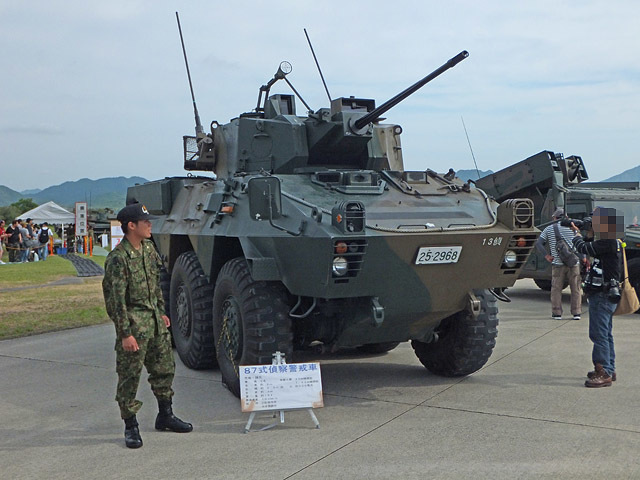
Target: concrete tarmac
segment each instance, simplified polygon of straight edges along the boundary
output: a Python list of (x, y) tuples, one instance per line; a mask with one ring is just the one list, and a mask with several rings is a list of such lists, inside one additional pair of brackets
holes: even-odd
[[(318, 431), (305, 411), (287, 412), (285, 423), (269, 430), (242, 433), (249, 415), (241, 413), (239, 401), (221, 385), (220, 372), (187, 370), (177, 358), (174, 412), (194, 425), (194, 432), (186, 434), (154, 431), (156, 405), (146, 380), (142, 381), (138, 396), (145, 404), (138, 416), (144, 447), (131, 451), (124, 446), (122, 424), (114, 398), (116, 381), (113, 326), (108, 324), (0, 342), (0, 479), (19, 479), (307, 479), (517, 479), (595, 479), (640, 478), (640, 315), (614, 318), (618, 381), (610, 388), (588, 389), (583, 386), (586, 373), (592, 366), (586, 307), (581, 321), (550, 319), (549, 293), (538, 290), (530, 280), (520, 280), (508, 293), (514, 301), (509, 304), (500, 303), (500, 323), (497, 345), (486, 367), (465, 378), (443, 378), (432, 375), (420, 364), (407, 342), (385, 355), (364, 356), (351, 352), (321, 357), (325, 408), (314, 410), (322, 427)], [(253, 423), (259, 428), (274, 421), (265, 413)]]

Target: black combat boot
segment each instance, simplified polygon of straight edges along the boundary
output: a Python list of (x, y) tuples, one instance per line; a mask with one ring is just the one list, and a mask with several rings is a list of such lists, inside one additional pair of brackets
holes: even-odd
[(143, 444), (139, 431), (138, 427), (138, 423), (135, 415), (124, 420), (125, 424), (125, 443), (128, 448), (140, 448)]
[(159, 412), (156, 419), (155, 426), (155, 430), (166, 430), (181, 433), (191, 432), (193, 428), (192, 424), (183, 421), (174, 415), (172, 411), (172, 404), (171, 400), (164, 400), (158, 399)]

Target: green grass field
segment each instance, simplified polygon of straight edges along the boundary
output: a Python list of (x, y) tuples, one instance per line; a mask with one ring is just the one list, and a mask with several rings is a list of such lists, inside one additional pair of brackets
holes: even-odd
[[(103, 299), (101, 285), (102, 277), (79, 278), (71, 262), (58, 256), (49, 256), (46, 261), (0, 265), (0, 339), (10, 338), (108, 322)], [(51, 286), (51, 282), (68, 279), (78, 283)], [(90, 258), (100, 265), (104, 266), (105, 257), (94, 256)]]
[(29, 285), (37, 285), (51, 282), (63, 277), (76, 276), (76, 271), (71, 262), (60, 257), (56, 256), (49, 256), (45, 262), (31, 262), (19, 264), (10, 264), (0, 265), (0, 289)]

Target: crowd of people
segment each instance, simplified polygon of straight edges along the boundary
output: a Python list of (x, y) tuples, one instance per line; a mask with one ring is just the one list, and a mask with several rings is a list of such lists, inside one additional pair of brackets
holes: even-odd
[(0, 220), (0, 264), (4, 264), (2, 258), (5, 249), (7, 250), (9, 263), (22, 263), (30, 261), (46, 260), (49, 250), (49, 244), (53, 237), (53, 232), (50, 230), (47, 221), (39, 225), (35, 224), (30, 217), (25, 220), (15, 218), (7, 228), (5, 220)]

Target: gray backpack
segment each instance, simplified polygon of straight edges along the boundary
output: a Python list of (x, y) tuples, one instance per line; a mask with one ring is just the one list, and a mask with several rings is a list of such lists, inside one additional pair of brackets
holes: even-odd
[(567, 243), (560, 233), (557, 221), (554, 225), (555, 236), (556, 238), (556, 250), (563, 264), (569, 267), (572, 267), (578, 264), (579, 260), (578, 256), (574, 252), (573, 250)]

